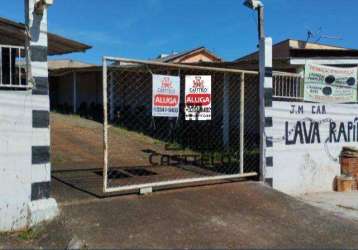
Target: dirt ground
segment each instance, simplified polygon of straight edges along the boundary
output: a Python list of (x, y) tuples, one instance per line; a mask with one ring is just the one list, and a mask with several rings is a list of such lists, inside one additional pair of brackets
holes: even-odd
[[(52, 157), (53, 171), (74, 170), (85, 170), (91, 168), (103, 168), (103, 128), (101, 123), (82, 118), (78, 116), (68, 115), (64, 115), (56, 113), (51, 113), (51, 135)], [(144, 164), (148, 163), (146, 156), (142, 149), (149, 146), (152, 147), (156, 145), (153, 141), (146, 137), (133, 132), (119, 130), (117, 131), (110, 130), (109, 137), (110, 160), (118, 165), (131, 165), (140, 163)]]
[(34, 247), (53, 248), (65, 248), (70, 240), (75, 237), (85, 241), (88, 248), (159, 249), (219, 249), (228, 248), (277, 249), (328, 248), (337, 249), (358, 247), (358, 223), (309, 205), (298, 200), (273, 190), (257, 182), (242, 182), (193, 188), (189, 188), (159, 192), (144, 196), (135, 195), (101, 199), (90, 197), (85, 200), (78, 200), (61, 204), (61, 216), (54, 221), (38, 229), (20, 234), (0, 235), (0, 248), (30, 248)]
[[(108, 187), (115, 187), (129, 185), (150, 183), (160, 181), (167, 181), (199, 177), (239, 173), (238, 164), (234, 165), (220, 166), (196, 166), (192, 164), (182, 164), (176, 165), (160, 164), (163, 155), (179, 155), (198, 154), (190, 150), (167, 150), (165, 142), (157, 140), (143, 134), (112, 126), (109, 130), (108, 134), (109, 142), (109, 172)], [(104, 196), (103, 189), (103, 128), (101, 123), (96, 122), (75, 116), (52, 113), (51, 118), (52, 172), (53, 179), (77, 189), (99, 197)], [(53, 191), (54, 196), (59, 199), (63, 199), (63, 190), (57, 190), (55, 185)], [(154, 165), (150, 161), (151, 154), (153, 157)]]

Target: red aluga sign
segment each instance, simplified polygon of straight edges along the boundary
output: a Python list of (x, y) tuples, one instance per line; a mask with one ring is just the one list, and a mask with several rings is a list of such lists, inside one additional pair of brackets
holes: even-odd
[(179, 101), (179, 97), (175, 95), (167, 95), (159, 94), (155, 96), (155, 98), (154, 102), (155, 106), (159, 106), (163, 107), (168, 106), (173, 107), (178, 105)]
[(180, 78), (176, 76), (160, 75), (153, 75), (152, 78), (153, 78), (152, 109), (152, 117), (179, 117), (180, 90)]
[(185, 120), (211, 120), (211, 107), (212, 103), (211, 88), (211, 75), (187, 75), (185, 78)]
[(211, 102), (211, 95), (209, 94), (190, 94), (186, 96), (186, 104), (189, 105), (197, 105), (206, 106), (210, 104)]

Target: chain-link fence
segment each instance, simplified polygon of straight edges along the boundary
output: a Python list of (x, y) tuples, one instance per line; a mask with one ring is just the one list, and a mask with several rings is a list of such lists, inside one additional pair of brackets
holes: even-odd
[[(104, 160), (104, 192), (114, 192), (158, 187), (245, 177), (259, 174), (259, 81), (257, 73), (237, 70), (165, 63), (111, 58), (104, 58), (103, 80), (104, 86), (104, 139), (105, 143)], [(156, 96), (156, 83), (164, 94)], [(210, 80), (204, 83), (204, 79)], [(161, 101), (167, 103), (162, 105)]]

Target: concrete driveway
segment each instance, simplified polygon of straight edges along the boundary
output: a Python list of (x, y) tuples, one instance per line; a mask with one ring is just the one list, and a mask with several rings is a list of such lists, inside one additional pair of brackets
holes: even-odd
[(242, 182), (158, 192), (145, 196), (136, 195), (102, 199), (88, 197), (81, 199), (75, 199), (61, 204), (62, 214), (58, 219), (43, 228), (36, 238), (25, 241), (15, 235), (5, 236), (0, 236), (3, 246), (12, 248), (22, 246), (28, 247), (65, 248), (70, 240), (75, 236), (85, 241), (89, 248), (144, 248), (148, 249), (179, 248), (201, 249), (218, 248), (358, 248), (358, 223), (335, 215), (304, 203), (296, 199), (275, 191), (259, 183), (251, 182)]
[(298, 198), (314, 206), (330, 211), (338, 216), (347, 218), (348, 219), (352, 219), (358, 221), (358, 192), (326, 192), (322, 193), (315, 193), (303, 195)]

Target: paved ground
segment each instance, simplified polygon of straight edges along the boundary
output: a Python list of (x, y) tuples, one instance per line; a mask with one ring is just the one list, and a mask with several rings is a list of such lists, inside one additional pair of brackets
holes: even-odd
[(10, 248), (22, 246), (27, 247), (65, 248), (74, 235), (86, 241), (89, 248), (198, 248), (202, 249), (213, 248), (327, 248), (358, 247), (358, 223), (309, 205), (254, 182), (242, 182), (194, 188), (190, 188), (154, 193), (147, 196), (140, 196), (136, 195), (102, 199), (95, 198), (88, 195), (82, 199), (70, 201), (61, 204), (62, 214), (57, 220), (29, 235), (0, 235), (0, 245)]
[(317, 193), (304, 195), (299, 197), (302, 200), (314, 206), (322, 208), (332, 212), (339, 216), (348, 218), (349, 219), (353, 219), (358, 221), (358, 192), (328, 192), (324, 193)]

